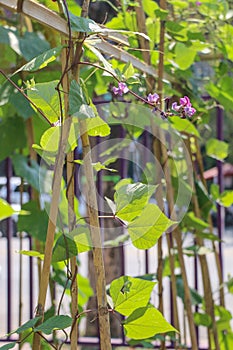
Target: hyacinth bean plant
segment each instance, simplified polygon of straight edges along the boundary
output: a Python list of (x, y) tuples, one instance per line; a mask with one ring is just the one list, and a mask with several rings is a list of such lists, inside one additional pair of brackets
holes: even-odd
[[(233, 349), (232, 315), (225, 300), (225, 292), (232, 293), (232, 277), (223, 281), (219, 249), (221, 243), (214, 231), (210, 213), (216, 205), (225, 207), (232, 205), (232, 191), (223, 191), (216, 184), (208, 188), (205, 178), (201, 146), (205, 148), (206, 157), (223, 161), (228, 155), (228, 144), (211, 136), (205, 145), (205, 134), (210, 128), (214, 110), (220, 106), (232, 117), (231, 79), (229, 72), (233, 58), (231, 11), (227, 1), (161, 0), (159, 4), (151, 0), (107, 2), (113, 12), (104, 26), (88, 18), (91, 8), (88, 0), (84, 0), (81, 8), (74, 0), (46, 0), (38, 2), (27, 1), (29, 8), (26, 16), (24, 5), (18, 7), (18, 14), (9, 11), (8, 5), (0, 0), (1, 15), (0, 44), (3, 54), (1, 58), (0, 116), (1, 122), (0, 160), (10, 162), (16, 175), (31, 186), (31, 199), (26, 203), (21, 202), (22, 209), (18, 213), (5, 199), (0, 200), (1, 220), (18, 214), (17, 226), (21, 242), (25, 231), (33, 241), (32, 250), (20, 250), (20, 256), (32, 257), (37, 261), (39, 284), (35, 314), (30, 320), (24, 320), (21, 307), (19, 311), (19, 326), (2, 339), (9, 342), (0, 349), (5, 350), (29, 343), (32, 349), (62, 349), (68, 341), (72, 350), (77, 349), (81, 319), (87, 317), (87, 328), (97, 320), (101, 350), (112, 350), (111, 327), (112, 317), (123, 330), (128, 345), (152, 348), (155, 344), (165, 350), (168, 343), (176, 349), (190, 348), (195, 350), (199, 348), (198, 329), (204, 328), (207, 349)], [(104, 263), (105, 247), (117, 247), (130, 243), (137, 249), (155, 252), (153, 271), (138, 276), (120, 275), (106, 281), (106, 271), (113, 269)], [(117, 172), (116, 160), (133, 145), (140, 148), (138, 141), (148, 133), (149, 141), (140, 154), (139, 171), (120, 176), (105, 198), (96, 191), (97, 172)], [(79, 273), (80, 255), (88, 252), (94, 271), (94, 282)], [(201, 278), (200, 284), (191, 282), (187, 272), (190, 268), (189, 261), (194, 264)], [(95, 143), (102, 138), (107, 144), (99, 159), (95, 159)], [(171, 300), (169, 322), (165, 316), (168, 296), (163, 283), (169, 280)], [(216, 267), (217, 293), (213, 292), (211, 281), (212, 267)], [(113, 137), (113, 129), (119, 126), (123, 137)], [(58, 285), (62, 290), (57, 303), (53, 298)], [(95, 300), (95, 307), (87, 307), (92, 296)], [(104, 242), (102, 232), (113, 235)], [(214, 258), (210, 269), (208, 256), (210, 252)], [(111, 220), (112, 227), (105, 226), (105, 220)], [(197, 75), (204, 65), (203, 77)], [(81, 210), (85, 198), (85, 213)], [(77, 185), (81, 196), (76, 197)], [(186, 243), (187, 237), (191, 239), (191, 245)], [(166, 243), (167, 253), (162, 249)], [(102, 202), (107, 209), (101, 209)], [(95, 106), (100, 99), (103, 103)], [(50, 292), (51, 304), (47, 297)]]

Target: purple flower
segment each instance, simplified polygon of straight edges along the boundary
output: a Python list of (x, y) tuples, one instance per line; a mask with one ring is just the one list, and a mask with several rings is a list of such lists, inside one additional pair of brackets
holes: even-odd
[(183, 117), (187, 117), (185, 116), (192, 117), (196, 111), (196, 109), (192, 107), (192, 105), (188, 96), (183, 96), (185, 97), (180, 98), (180, 105), (177, 104), (177, 102), (172, 103), (172, 110), (173, 110), (180, 113), (179, 114)]
[(159, 95), (156, 93), (153, 94), (149, 93), (149, 95), (147, 97), (148, 102), (150, 103), (157, 104), (159, 100)]
[(180, 110), (181, 106), (179, 106), (178, 107), (177, 102), (173, 102), (175, 103), (172, 103), (172, 109), (178, 112)]
[(184, 98), (180, 98), (180, 104), (181, 106), (185, 107), (188, 106), (186, 107), (191, 107), (190, 99), (186, 96), (182, 97)]
[(200, 1), (196, 1), (196, 6), (200, 6), (202, 3)]
[(184, 110), (186, 116), (192, 117), (193, 115), (196, 111), (196, 109), (192, 107), (185, 107)]
[(117, 95), (121, 96), (129, 91), (129, 90), (126, 84), (121, 82), (118, 83), (118, 89), (117, 87), (113, 87), (113, 89), (112, 90), (115, 95)]

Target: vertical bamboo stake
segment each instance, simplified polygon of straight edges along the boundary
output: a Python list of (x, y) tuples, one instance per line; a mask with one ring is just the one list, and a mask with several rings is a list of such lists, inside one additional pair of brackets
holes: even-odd
[[(100, 227), (98, 215), (98, 209), (96, 193), (96, 189), (93, 171), (92, 163), (91, 150), (86, 121), (84, 120), (79, 120), (81, 140), (83, 151), (83, 156), (84, 164), (83, 162), (85, 176), (87, 181), (87, 189), (86, 193), (87, 205), (90, 227), (91, 237), (93, 248), (93, 259), (95, 274), (96, 287), (98, 311), (98, 316), (100, 340), (100, 350), (112, 350), (111, 342), (110, 325), (106, 291), (106, 284), (102, 245)], [(82, 42), (84, 39), (84, 34), (80, 32), (73, 63), (73, 75), (78, 82), (79, 76), (79, 63), (82, 52)], [(81, 17), (88, 17), (89, 0), (84, 0), (82, 7)]]
[[(52, 196), (49, 217), (45, 247), (44, 258), (42, 270), (41, 277), (37, 308), (36, 311), (36, 316), (41, 316), (43, 321), (46, 297), (49, 281), (50, 272), (52, 257), (52, 253), (56, 226), (58, 211), (60, 195), (60, 190), (63, 170), (65, 155), (65, 151), (69, 134), (71, 123), (71, 118), (67, 118), (64, 124), (61, 128), (61, 133), (58, 151), (56, 158), (52, 190)], [(33, 340), (33, 350), (40, 350), (41, 344), (41, 338), (39, 334), (35, 332)]]
[[(74, 228), (75, 224), (74, 201), (74, 161), (74, 152), (72, 151), (67, 154), (67, 191), (68, 209), (68, 213), (69, 231), (71, 232)], [(71, 285), (70, 289), (71, 295), (71, 314), (74, 321), (76, 320), (78, 311), (78, 296), (77, 275), (78, 269), (77, 265), (76, 256), (75, 256), (70, 259), (71, 277)], [(64, 111), (65, 121), (68, 117), (69, 101), (68, 97), (69, 87), (69, 76), (67, 72), (63, 77), (62, 84), (63, 90), (67, 92), (64, 96)], [(76, 321), (70, 335), (71, 346), (71, 350), (76, 350), (78, 341), (78, 329)], [(68, 49), (63, 50), (61, 59), (62, 67), (62, 71), (65, 71), (66, 67), (66, 63), (68, 55)], [(65, 44), (65, 40), (62, 38), (62, 44)]]
[[(207, 185), (206, 181), (204, 177), (204, 171), (203, 162), (200, 150), (200, 146), (199, 146), (197, 138), (195, 138), (196, 157), (200, 173), (200, 177), (202, 182), (206, 189), (207, 189)], [(217, 250), (214, 242), (212, 242), (212, 247), (214, 252), (216, 263), (218, 275), (219, 282), (219, 286), (223, 285), (224, 282), (223, 279), (222, 271), (220, 261), (219, 254)], [(222, 288), (221, 287), (219, 292), (220, 294), (220, 305), (224, 307), (225, 305), (224, 289)], [(208, 220), (210, 227), (212, 233), (213, 231), (213, 227), (212, 220), (210, 215), (209, 213)]]
[[(207, 260), (205, 255), (199, 255), (199, 259), (202, 273), (202, 278), (204, 293), (205, 306), (207, 314), (211, 317), (212, 323), (212, 328), (208, 328), (209, 349), (210, 347), (211, 349), (212, 339), (214, 340), (215, 348), (216, 350), (220, 350), (217, 327), (215, 319), (214, 306), (214, 304), (210, 279), (210, 275)], [(192, 198), (192, 199), (195, 216), (198, 218), (201, 218), (201, 216), (197, 195), (195, 191)], [(196, 237), (196, 241), (197, 245), (201, 247), (204, 246), (204, 239), (197, 235)], [(190, 145), (190, 139), (188, 144), (190, 152), (191, 152)]]
[[(173, 245), (173, 240), (171, 234), (166, 235), (167, 240), (169, 259), (171, 274), (172, 296), (172, 303), (174, 319), (174, 324), (175, 328), (179, 330), (179, 323), (177, 301), (177, 293), (175, 273), (175, 266), (174, 255), (171, 253)], [(163, 259), (162, 238), (160, 238), (157, 243), (158, 261), (158, 269), (157, 269), (159, 304), (158, 308), (162, 314), (163, 312), (163, 286), (162, 282), (163, 264)], [(164, 59), (164, 48), (165, 26), (165, 22), (161, 20), (160, 37), (160, 46), (158, 78), (158, 90), (160, 94), (160, 98), (162, 99), (163, 83)], [(135, 9), (137, 17), (138, 29), (141, 32), (147, 34), (145, 12), (144, 14), (142, 2), (143, 1), (139, 0), (139, 5)], [(143, 49), (142, 54), (144, 61), (149, 65), (151, 64), (150, 55), (150, 49), (149, 42), (144, 38), (140, 36), (139, 41), (141, 49)], [(163, 146), (158, 138), (154, 138), (153, 143), (153, 152), (157, 159), (161, 159), (162, 152), (161, 148)], [(162, 189), (160, 185), (156, 192), (156, 196), (160, 209), (163, 210)], [(152, 77), (147, 77), (146, 81), (147, 83), (147, 88), (149, 92), (153, 90), (155, 83), (155, 79)], [(166, 1), (162, 1), (160, 5), (163, 9), (166, 9)], [(152, 119), (152, 127), (153, 133), (155, 136), (155, 126)], [(160, 344), (164, 350), (165, 347), (165, 343)]]

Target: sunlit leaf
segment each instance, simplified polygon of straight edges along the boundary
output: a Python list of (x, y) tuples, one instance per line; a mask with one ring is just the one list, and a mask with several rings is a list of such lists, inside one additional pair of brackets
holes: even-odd
[(210, 327), (212, 323), (212, 321), (211, 317), (207, 314), (195, 312), (193, 316), (194, 316), (194, 321), (196, 325), (201, 326), (201, 325), (206, 327)]
[(41, 69), (45, 67), (51, 62), (55, 60), (56, 58), (60, 53), (63, 47), (64, 46), (60, 46), (49, 50), (38, 56), (34, 58), (29, 62), (17, 70), (14, 74), (15, 74), (21, 71), (31, 71), (29, 72), (35, 71)]
[(33, 257), (40, 258), (42, 261), (44, 258), (44, 254), (40, 253), (41, 252), (30, 250), (31, 251), (21, 250), (17, 252), (23, 255)]
[(174, 128), (179, 131), (182, 132), (197, 136), (198, 137), (200, 137), (199, 133), (195, 126), (188, 120), (187, 119), (183, 119), (177, 116), (174, 116), (169, 119), (169, 120)]
[(213, 139), (208, 139), (206, 143), (206, 151), (207, 155), (211, 157), (216, 159), (221, 160), (225, 159), (228, 155), (228, 146), (229, 146), (226, 142), (215, 139), (211, 138)]
[(140, 307), (131, 314), (124, 322), (124, 328), (126, 336), (133, 339), (144, 339), (149, 338), (155, 335), (155, 334), (176, 331), (176, 329), (166, 321), (162, 314), (156, 309), (153, 307), (148, 308), (146, 307)]
[(128, 232), (130, 235), (133, 245), (139, 249), (148, 249), (154, 246), (160, 236), (171, 226), (175, 223), (165, 216), (160, 209), (156, 205), (152, 204), (148, 204), (141, 213), (139, 217), (130, 222), (128, 226)]
[(153, 289), (155, 285), (155, 282), (148, 281), (137, 278), (135, 278), (128, 276), (123, 276), (111, 282), (110, 289), (110, 294), (112, 298), (114, 305), (114, 309), (120, 313), (126, 316), (131, 314), (134, 310), (140, 307), (146, 306), (148, 303)]
[(133, 220), (136, 216), (140, 215), (141, 212), (148, 202), (153, 193), (154, 193), (157, 186), (144, 184), (140, 183), (136, 183), (134, 184), (125, 184), (119, 188), (119, 184), (114, 195), (114, 199), (116, 204), (116, 215), (120, 218), (124, 220), (129, 221)]
[(14, 214), (14, 210), (9, 203), (8, 203), (4, 200), (0, 198), (0, 220), (2, 220), (11, 216)]
[[(51, 81), (42, 83), (36, 83), (35, 87), (33, 89), (29, 89), (27, 92), (28, 96), (37, 107), (40, 108), (47, 117), (51, 123), (55, 123), (56, 122), (60, 119), (61, 115), (61, 113), (60, 108), (61, 110), (60, 102), (57, 90), (56, 89), (58, 82), (56, 79), (55, 81)], [(63, 97), (62, 99), (62, 106), (63, 104)]]

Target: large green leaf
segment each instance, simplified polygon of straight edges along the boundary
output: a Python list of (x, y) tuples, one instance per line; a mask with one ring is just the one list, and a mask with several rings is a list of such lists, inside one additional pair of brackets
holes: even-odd
[(35, 112), (31, 106), (29, 102), (18, 90), (14, 89), (12, 93), (11, 93), (9, 97), (9, 101), (16, 111), (18, 115), (24, 118), (25, 119), (27, 119), (35, 115)]
[(171, 125), (177, 130), (181, 132), (182, 132), (197, 136), (198, 137), (200, 137), (199, 133), (195, 126), (188, 120), (187, 119), (183, 119), (177, 116), (174, 116), (170, 118), (169, 117), (169, 121), (173, 124)]
[(116, 206), (116, 215), (120, 218), (127, 221), (131, 221), (137, 216), (141, 214), (141, 212), (148, 202), (153, 193), (155, 192), (156, 186), (152, 185), (142, 184), (144, 183), (126, 184), (124, 186), (124, 182), (122, 182), (123, 186), (119, 187), (119, 183), (116, 191), (114, 195)]
[(23, 149), (26, 145), (27, 142), (25, 133), (24, 122), (22, 118), (18, 117), (11, 117), (13, 118), (8, 118), (0, 122), (0, 161), (11, 155), (16, 149), (21, 148)]
[(155, 282), (148, 281), (137, 278), (135, 278), (128, 276), (123, 276), (111, 282), (110, 289), (110, 294), (112, 298), (114, 305), (114, 309), (123, 315), (127, 316), (131, 314), (133, 311), (139, 307), (143, 307), (147, 305), (150, 299), (151, 293), (155, 285)]
[(162, 314), (156, 309), (153, 307), (141, 307), (136, 310), (128, 317), (124, 323), (124, 329), (127, 337), (134, 339), (144, 339), (149, 338), (155, 335), (155, 334), (176, 331), (176, 329), (166, 321)]
[(40, 319), (42, 317), (38, 316), (40, 317), (36, 317), (32, 319), (31, 319), (26, 322), (15, 331), (15, 333), (19, 334), (26, 330), (30, 329), (34, 327), (35, 327), (36, 324)]
[(42, 176), (42, 172), (44, 175), (44, 169), (40, 168), (36, 161), (32, 160), (30, 160), (30, 165), (26, 156), (19, 154), (12, 156), (12, 158), (15, 174), (18, 176), (23, 178), (33, 187), (39, 192), (40, 190), (40, 177)]
[(170, 227), (175, 223), (165, 216), (162, 212), (157, 205), (149, 203), (144, 209), (141, 213), (141, 215), (128, 224), (128, 232), (131, 238), (133, 244), (136, 248), (141, 249), (148, 249), (154, 246), (160, 236)]
[(36, 71), (45, 67), (51, 62), (55, 60), (56, 58), (60, 53), (63, 47), (64, 46), (58, 46), (58, 47), (51, 49), (48, 50), (38, 56), (33, 58), (30, 62), (27, 63), (17, 70), (14, 74), (15, 74), (21, 71), (29, 71), (31, 72)]
[(53, 250), (52, 262), (66, 261), (72, 257), (77, 256), (78, 253), (75, 241), (74, 241), (73, 237), (68, 234), (62, 234), (57, 240)]
[(46, 238), (48, 222), (48, 216), (45, 210), (41, 210), (38, 208), (38, 204), (34, 201), (30, 201), (22, 206), (23, 209), (30, 212), (30, 214), (25, 216), (19, 215), (19, 218), (17, 224), (18, 230), (21, 232), (25, 231), (26, 232), (33, 237), (37, 238), (40, 242), (41, 241), (45, 242)]
[(53, 123), (57, 122), (60, 118), (61, 117), (60, 104), (58, 93), (56, 89), (58, 82), (56, 79), (55, 81), (51, 81), (42, 83), (37, 83), (33, 88), (28, 90), (28, 96), (36, 106), (42, 110), (50, 122)]
[(34, 332), (42, 332), (48, 335), (52, 333), (55, 330), (59, 330), (64, 329), (71, 326), (73, 321), (73, 320), (71, 317), (63, 315), (57, 315), (59, 316), (54, 316), (48, 319), (43, 323), (34, 329)]
[(188, 46), (182, 43), (178, 42), (175, 47), (175, 63), (178, 65), (181, 70), (185, 70), (189, 68), (193, 63), (195, 59), (197, 51), (192, 46)]
[(207, 155), (211, 157), (216, 159), (221, 160), (225, 159), (228, 155), (228, 146), (229, 146), (226, 142), (215, 139), (211, 138), (213, 139), (208, 139), (206, 143), (206, 151)]

